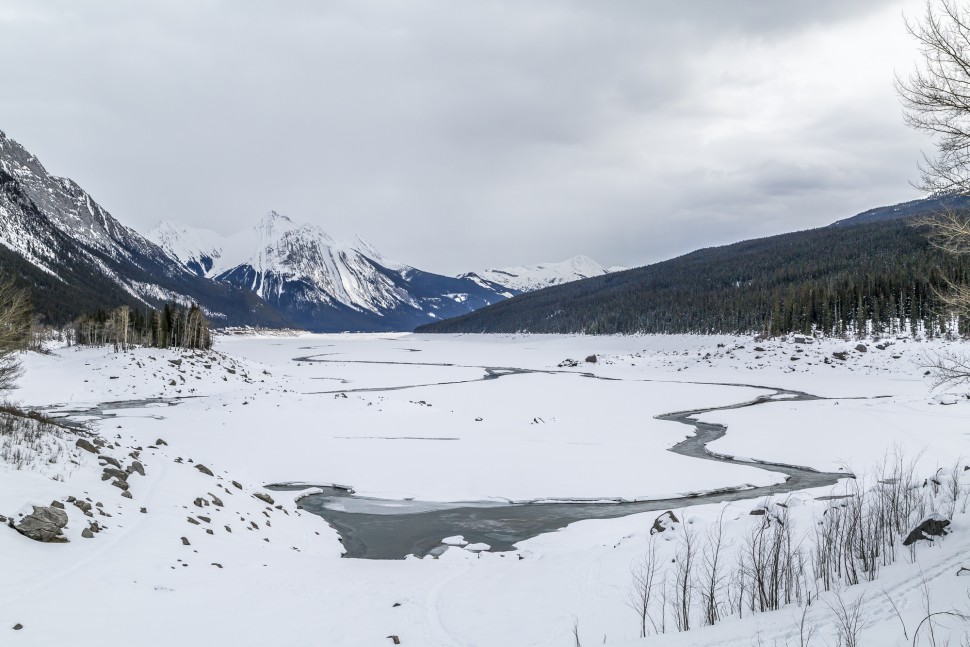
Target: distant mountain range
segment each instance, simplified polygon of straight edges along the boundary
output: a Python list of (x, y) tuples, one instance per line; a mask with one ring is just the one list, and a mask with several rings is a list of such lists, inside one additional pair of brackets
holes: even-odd
[[(931, 247), (922, 231), (910, 225), (912, 217), (939, 213), (946, 209), (968, 210), (970, 200), (963, 197), (925, 199), (871, 210), (825, 227), (699, 250), (671, 260), (523, 294), (456, 318), (419, 327), (416, 332), (451, 333), (770, 333), (823, 331), (831, 335), (864, 328), (868, 322), (889, 333), (910, 322), (934, 334), (951, 324), (936, 295), (947, 289), (947, 280), (965, 284), (970, 276), (970, 259), (950, 257)], [(968, 322), (962, 321), (961, 333), (970, 330)]]
[(359, 238), (339, 244), (318, 227), (298, 223), (272, 211), (252, 227), (230, 237), (171, 222), (162, 222), (145, 236), (119, 223), (72, 180), (52, 176), (30, 152), (0, 131), (0, 268), (15, 276), (30, 289), (36, 310), (52, 323), (63, 323), (81, 314), (125, 304), (135, 307), (158, 306), (165, 302), (200, 303), (216, 325), (290, 326), (316, 331), (405, 331), (427, 321), (460, 315), (532, 289), (608, 272), (596, 263), (581, 256), (563, 263), (495, 270), (452, 277), (435, 274), (384, 258), (375, 248)]

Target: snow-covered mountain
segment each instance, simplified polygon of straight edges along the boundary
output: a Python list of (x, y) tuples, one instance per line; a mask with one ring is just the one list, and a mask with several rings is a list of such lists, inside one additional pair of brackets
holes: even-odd
[(458, 276), (475, 281), (484, 286), (500, 286), (514, 293), (529, 292), (556, 285), (582, 279), (598, 276), (623, 269), (624, 268), (606, 268), (590, 258), (580, 255), (562, 262), (488, 269), (483, 271), (466, 273)]
[(299, 223), (272, 211), (253, 226), (231, 236), (168, 221), (159, 224), (146, 237), (118, 222), (73, 180), (50, 175), (37, 158), (0, 131), (0, 268), (19, 277), (30, 289), (36, 309), (56, 324), (104, 308), (125, 304), (135, 307), (157, 307), (166, 302), (199, 303), (219, 325), (243, 324), (299, 327), (317, 331), (406, 331), (432, 321), (462, 315), (525, 291), (606, 272), (601, 266), (581, 256), (563, 263), (494, 270), (455, 277), (438, 275), (387, 259), (360, 237), (338, 243), (317, 226)]
[(227, 286), (200, 280), (151, 241), (116, 220), (72, 180), (51, 175), (36, 157), (0, 131), (0, 266), (29, 287), (35, 309), (53, 322), (61, 322), (98, 309), (125, 304), (135, 307), (157, 306), (165, 302), (201, 303), (214, 319), (223, 321), (280, 323), (281, 319)]
[(319, 227), (295, 222), (286, 216), (271, 211), (252, 227), (227, 237), (209, 231), (171, 222), (161, 222), (147, 236), (197, 276), (248, 290), (287, 313), (302, 325), (325, 330), (365, 329), (376, 330), (406, 330), (431, 320), (464, 314), (516, 293), (468, 279), (448, 277), (425, 272), (405, 264), (388, 260), (371, 245), (359, 237), (338, 243)]

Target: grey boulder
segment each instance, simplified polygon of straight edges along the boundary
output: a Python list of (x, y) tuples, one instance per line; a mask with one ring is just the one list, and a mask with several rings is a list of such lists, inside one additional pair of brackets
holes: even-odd
[(62, 543), (68, 541), (62, 535), (62, 529), (67, 526), (68, 517), (65, 511), (54, 507), (33, 506), (33, 512), (19, 521), (14, 527), (21, 534), (33, 540), (48, 543)]

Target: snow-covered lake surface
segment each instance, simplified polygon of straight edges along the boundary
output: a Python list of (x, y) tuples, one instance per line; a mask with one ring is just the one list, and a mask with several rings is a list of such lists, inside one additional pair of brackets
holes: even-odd
[[(403, 645), (572, 645), (575, 622), (585, 644), (735, 645), (797, 643), (794, 607), (679, 634), (639, 638), (638, 620), (628, 604), (631, 565), (643, 557), (657, 512), (582, 521), (510, 546), (493, 546), (460, 528), (441, 534), (437, 558), (394, 560), (343, 559), (340, 537), (323, 519), (297, 507), (298, 491), (267, 491), (265, 484), (289, 482), (351, 486), (365, 508), (424, 505), (413, 516), (458, 505), (538, 501), (670, 499), (713, 490), (770, 486), (784, 482), (786, 475), (749, 461), (764, 461), (865, 476), (888, 452), (904, 452), (928, 476), (968, 455), (970, 401), (961, 392), (932, 392), (922, 364), (942, 347), (961, 351), (957, 342), (898, 340), (883, 350), (854, 351), (857, 342), (827, 340), (811, 344), (729, 337), (673, 336), (615, 337), (355, 335), (220, 336), (213, 354), (61, 348), (50, 355), (29, 355), (16, 399), (28, 407), (85, 420), (111, 445), (103, 451), (125, 462), (136, 451), (147, 475), (131, 477), (131, 500), (102, 478), (96, 455), (77, 450), (54, 452), (45, 463), (22, 469), (0, 462), (0, 514), (13, 518), (26, 504), (43, 505), (72, 496), (102, 503), (95, 517), (104, 529), (89, 540), (79, 536), (92, 518), (68, 504), (67, 544), (37, 544), (11, 531), (0, 533), (0, 645), (100, 644), (106, 634), (135, 637), (139, 645), (388, 645), (396, 635)], [(908, 644), (879, 589), (898, 591), (896, 602), (913, 635), (924, 593), (911, 582), (922, 572), (941, 608), (963, 603), (969, 580), (955, 575), (970, 544), (965, 516), (957, 513), (951, 536), (892, 566), (874, 584), (853, 586), (845, 595), (871, 594), (867, 633), (873, 645)], [(700, 421), (729, 428), (708, 450), (744, 459), (733, 464), (703, 460), (667, 451), (692, 433), (688, 425), (657, 417), (673, 412), (724, 407), (769, 397), (767, 404), (700, 414)], [(702, 531), (720, 516), (738, 537), (766, 502), (740, 492), (727, 501), (674, 510)], [(806, 532), (848, 481), (774, 498), (788, 501)], [(797, 401), (777, 389), (820, 395), (821, 401)], [(817, 603), (816, 624), (824, 625), (831, 610)], [(847, 361), (830, 359), (833, 351), (849, 350)], [(251, 495), (270, 494), (272, 505)]]

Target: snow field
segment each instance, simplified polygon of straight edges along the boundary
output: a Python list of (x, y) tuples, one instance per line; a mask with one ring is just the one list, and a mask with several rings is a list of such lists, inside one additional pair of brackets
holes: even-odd
[[(923, 351), (955, 347), (947, 342), (898, 341), (886, 351), (857, 352), (833, 368), (823, 358), (855, 345), (841, 340), (807, 346), (797, 361), (793, 341), (760, 342), (730, 337), (307, 336), (292, 337), (222, 336), (215, 352), (201, 357), (145, 349), (119, 356), (106, 349), (60, 349), (55, 356), (30, 356), (19, 397), (25, 404), (80, 411), (108, 401), (182, 397), (174, 407), (152, 402), (107, 411), (116, 417), (90, 419), (119, 461), (139, 446), (147, 476), (131, 475), (131, 501), (102, 478), (95, 455), (73, 449), (47, 471), (24, 471), (0, 464), (0, 515), (72, 496), (103, 503), (105, 529), (89, 540), (78, 536), (90, 519), (68, 503), (68, 544), (38, 544), (0, 527), (0, 645), (99, 644), (104, 635), (90, 628), (93, 618), (143, 645), (388, 645), (393, 634), (405, 645), (570, 645), (575, 621), (584, 644), (745, 645), (797, 644), (795, 607), (684, 633), (639, 639), (636, 614), (627, 605), (632, 569), (648, 549), (655, 513), (588, 521), (520, 543), (515, 553), (477, 553), (452, 545), (441, 557), (385, 562), (340, 559), (339, 537), (321, 519), (294, 508), (294, 493), (269, 493), (289, 514), (251, 496), (271, 481), (340, 482), (372, 495), (446, 501), (492, 498), (658, 496), (724, 484), (772, 482), (776, 476), (763, 470), (686, 459), (663, 451), (690, 432), (683, 424), (653, 420), (658, 413), (737, 403), (773, 392), (769, 389), (681, 383), (689, 381), (791, 388), (834, 397), (890, 395), (888, 399), (775, 403), (706, 415), (730, 429), (711, 449), (828, 469), (844, 461), (859, 470), (893, 447), (924, 452), (920, 470), (949, 467), (966, 446), (965, 404), (938, 405), (917, 359)], [(969, 579), (955, 576), (970, 548), (966, 515), (957, 509), (951, 535), (884, 569), (876, 582), (848, 588), (843, 598), (865, 597), (864, 645), (909, 645), (922, 610), (924, 576), (935, 610), (964, 605)], [(674, 511), (702, 535), (720, 516), (734, 545), (762, 518), (749, 514), (765, 501), (738, 501)], [(774, 498), (788, 504), (796, 528), (806, 533), (833, 502), (817, 498), (837, 492), (825, 490)], [(547, 371), (473, 382), (378, 392), (351, 390), (479, 379), (485, 366)], [(825, 592), (809, 615), (820, 631), (812, 644), (836, 644)], [(333, 363), (293, 362), (313, 352), (333, 352)], [(900, 610), (910, 641), (880, 591), (884, 587)], [(654, 539), (667, 559), (676, 552), (676, 539)], [(454, 364), (446, 367), (363, 364), (359, 361)], [(936, 633), (957, 643), (966, 628), (956, 625)], [(580, 361), (576, 368), (557, 368), (567, 357)], [(208, 477), (193, 466), (201, 461), (216, 474)], [(581, 361), (595, 352), (596, 364)]]

